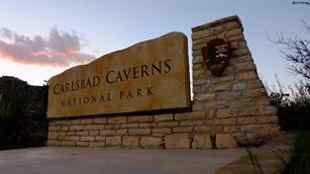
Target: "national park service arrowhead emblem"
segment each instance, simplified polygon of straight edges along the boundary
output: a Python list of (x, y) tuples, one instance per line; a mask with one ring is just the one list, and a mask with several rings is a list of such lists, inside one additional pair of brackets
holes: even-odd
[(229, 44), (223, 39), (216, 39), (209, 41), (206, 47), (203, 47), (202, 50), (203, 57), (208, 69), (210, 70), (212, 75), (217, 76), (221, 76), (225, 69), (228, 65), (229, 61), (231, 57), (231, 48)]

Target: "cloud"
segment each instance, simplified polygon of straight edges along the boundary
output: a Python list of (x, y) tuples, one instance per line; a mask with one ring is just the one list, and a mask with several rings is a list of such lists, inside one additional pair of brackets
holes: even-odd
[(48, 37), (37, 35), (32, 38), (24, 35), (19, 34), (7, 28), (0, 28), (0, 59), (8, 59), (16, 63), (36, 65), (58, 67), (65, 67), (71, 64), (77, 64), (86, 63), (94, 59), (96, 56), (86, 53), (82, 53), (81, 50), (83, 46), (81, 43), (82, 40), (80, 36), (79, 36), (73, 32), (72, 33), (61, 31), (56, 28), (51, 29)]

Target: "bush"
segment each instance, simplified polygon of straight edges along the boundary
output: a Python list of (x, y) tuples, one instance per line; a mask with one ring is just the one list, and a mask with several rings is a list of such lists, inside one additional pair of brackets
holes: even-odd
[(24, 98), (18, 96), (13, 94), (9, 95), (10, 96), (1, 94), (0, 97), (0, 149), (20, 148), (21, 147), (38, 146), (43, 145), (46, 140), (46, 136), (44, 132), (42, 136), (35, 133), (42, 132), (42, 124), (43, 126), (43, 130), (46, 129), (44, 126), (47, 122), (45, 120), (41, 120), (35, 121), (32, 117), (25, 115), (26, 102), (25, 102)]
[(20, 139), (21, 139), (18, 134), (18, 132), (20, 128), (20, 121), (17, 117), (23, 113), (24, 103), (23, 101), (17, 100), (16, 96), (9, 97), (2, 94), (0, 98), (0, 148), (6, 148), (12, 146), (17, 146), (21, 144)]
[(298, 135), (296, 139), (294, 144), (294, 148), (292, 154), (292, 156), (289, 162), (285, 167), (283, 174), (306, 174), (310, 173), (310, 131), (301, 131)]
[(308, 85), (302, 82), (300, 82), (293, 87), (294, 88), (289, 88), (290, 92), (286, 94), (282, 86), (278, 80), (278, 89), (270, 93), (271, 98), (273, 103), (278, 109), (279, 123), (282, 130), (296, 130), (305, 129), (310, 130), (310, 91)]

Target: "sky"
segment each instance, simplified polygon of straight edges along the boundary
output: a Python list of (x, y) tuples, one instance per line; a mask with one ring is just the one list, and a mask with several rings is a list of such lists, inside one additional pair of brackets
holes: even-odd
[(280, 47), (271, 41), (279, 38), (282, 34), (288, 37), (308, 37), (309, 33), (304, 30), (302, 20), (310, 22), (310, 6), (292, 5), (291, 0), (261, 0), (257, 1), (241, 0), (218, 0), (214, 1), (208, 0), (48, 0), (29, 0), (25, 1), (15, 0), (1, 0), (0, 11), (0, 76), (14, 76), (26, 81), (32, 85), (40, 85), (53, 76), (75, 65), (86, 63), (98, 57), (114, 51), (128, 47), (138, 42), (157, 37), (173, 31), (183, 32), (187, 35), (189, 42), (189, 58), (191, 63), (191, 28), (214, 20), (233, 15), (238, 15), (242, 21), (247, 42), (262, 79), (269, 84), (273, 84), (275, 80), (275, 73), (285, 85), (295, 83), (298, 77), (287, 69), (288, 65), (280, 51)]

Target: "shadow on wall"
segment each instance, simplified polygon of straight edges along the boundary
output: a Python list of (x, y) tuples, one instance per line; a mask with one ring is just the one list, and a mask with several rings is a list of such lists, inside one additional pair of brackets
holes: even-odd
[(46, 144), (47, 136), (47, 126), (46, 111), (47, 105), (46, 101), (47, 97), (47, 86), (29, 86), (26, 82), (13, 77), (4, 76), (0, 78), (0, 149), (5, 149), (25, 147), (42, 146)]

